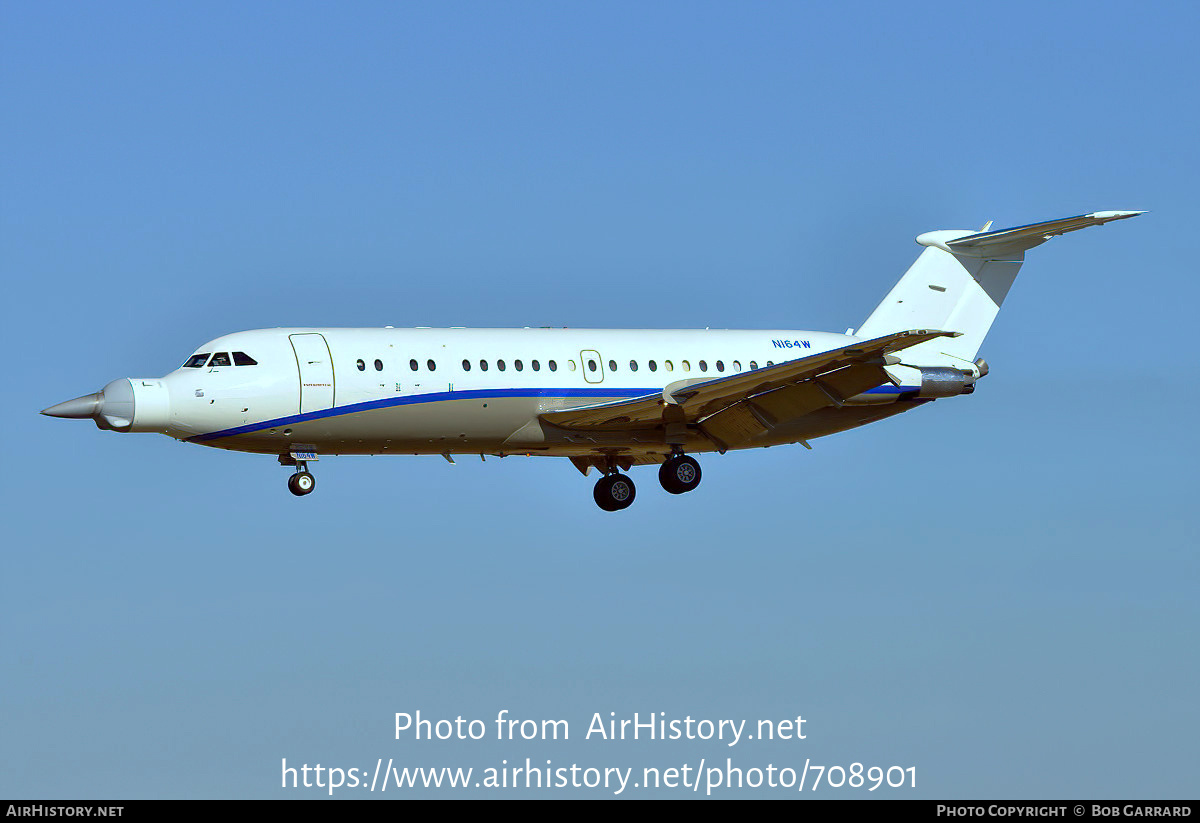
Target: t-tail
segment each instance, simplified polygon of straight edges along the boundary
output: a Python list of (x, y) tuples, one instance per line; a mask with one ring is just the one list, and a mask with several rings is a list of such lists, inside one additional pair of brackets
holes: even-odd
[(960, 333), (955, 337), (941, 337), (910, 348), (902, 354), (905, 364), (970, 368), (1024, 260), (1024, 252), (1057, 235), (1145, 213), (1140, 211), (1102, 211), (1084, 215), (989, 232), (990, 222), (982, 231), (948, 230), (926, 232), (915, 239), (925, 250), (855, 334), (868, 339), (903, 330), (936, 329)]

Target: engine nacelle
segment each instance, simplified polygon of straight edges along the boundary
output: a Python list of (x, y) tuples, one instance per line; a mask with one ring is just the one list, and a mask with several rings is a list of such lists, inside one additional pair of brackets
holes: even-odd
[(924, 398), (940, 398), (973, 393), (976, 374), (971, 370), (964, 370), (948, 367), (918, 367), (921, 374), (921, 387), (917, 397)]

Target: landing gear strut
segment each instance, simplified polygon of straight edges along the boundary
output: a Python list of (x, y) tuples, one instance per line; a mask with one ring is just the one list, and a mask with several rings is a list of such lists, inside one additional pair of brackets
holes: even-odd
[(280, 455), (278, 459), (280, 464), (286, 466), (294, 466), (296, 470), (288, 480), (287, 485), (289, 490), (293, 495), (302, 496), (309, 494), (315, 490), (315, 478), (308, 470), (307, 463), (310, 459), (314, 461), (318, 459), (316, 454), (312, 452), (293, 452), (287, 455)]
[(691, 457), (681, 454), (676, 454), (662, 464), (659, 471), (659, 481), (663, 488), (671, 494), (681, 494), (691, 491), (699, 485), (701, 478), (701, 469), (699, 463)]

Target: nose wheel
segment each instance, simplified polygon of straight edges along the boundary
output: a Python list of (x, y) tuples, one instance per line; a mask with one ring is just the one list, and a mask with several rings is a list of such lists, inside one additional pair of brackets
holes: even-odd
[(307, 471), (301, 470), (289, 477), (287, 485), (292, 494), (298, 496), (304, 496), (315, 490), (315, 479), (313, 475)]

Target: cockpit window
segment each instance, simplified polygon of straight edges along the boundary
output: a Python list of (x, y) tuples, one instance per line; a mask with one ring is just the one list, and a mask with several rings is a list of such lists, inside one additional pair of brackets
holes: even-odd
[(210, 353), (200, 353), (194, 355), (185, 362), (184, 367), (186, 368), (199, 368), (204, 366), (210, 355)]
[(250, 366), (257, 365), (257, 361), (252, 358), (243, 352), (237, 351), (233, 353), (233, 361), (236, 366)]
[(224, 352), (214, 354), (212, 359), (209, 364), (210, 368), (214, 367), (229, 366), (231, 365), (229, 354)]

